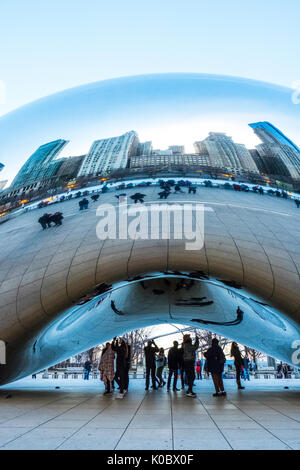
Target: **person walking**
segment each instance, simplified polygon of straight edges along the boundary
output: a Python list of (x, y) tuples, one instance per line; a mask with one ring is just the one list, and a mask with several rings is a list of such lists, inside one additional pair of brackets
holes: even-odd
[(123, 398), (126, 392), (126, 363), (128, 355), (128, 348), (126, 343), (123, 338), (118, 338), (114, 337), (112, 344), (112, 350), (116, 352), (117, 356), (116, 361), (116, 371), (114, 379), (118, 385), (120, 389), (117, 398)]
[(105, 390), (104, 395), (110, 394), (111, 392), (111, 382), (113, 381), (115, 373), (114, 370), (114, 362), (115, 354), (112, 348), (110, 343), (106, 343), (106, 346), (105, 350), (102, 354), (99, 366), (100, 374), (100, 379), (104, 382), (105, 386)]
[(149, 386), (150, 374), (151, 374), (152, 383), (152, 387), (155, 391), (157, 389), (156, 384), (156, 379), (155, 374), (156, 370), (155, 365), (155, 355), (159, 350), (159, 349), (153, 340), (149, 340), (151, 341), (148, 341), (147, 345), (144, 349), (145, 358), (146, 366), (146, 383), (145, 390), (147, 391), (149, 390)]
[(84, 366), (84, 380), (89, 380), (89, 375), (92, 369), (93, 365), (93, 364), (89, 358), (85, 363)]
[(199, 346), (199, 338), (196, 336), (194, 344), (193, 345), (192, 340), (189, 334), (185, 334), (183, 337), (183, 342), (182, 346), (183, 350), (183, 365), (184, 371), (186, 375), (188, 387), (186, 394), (190, 397), (196, 397), (196, 393), (193, 392), (193, 388), (195, 377), (195, 365), (196, 351)]
[(169, 372), (168, 376), (167, 389), (168, 393), (170, 391), (171, 381), (173, 375), (173, 391), (180, 391), (177, 387), (178, 371), (179, 368), (180, 370), (181, 361), (182, 363), (180, 356), (181, 354), (178, 348), (178, 343), (179, 342), (175, 341), (173, 343), (173, 347), (170, 348), (168, 355), (168, 366)]
[(236, 382), (239, 390), (245, 389), (245, 387), (241, 385), (241, 373), (243, 362), (243, 360), (238, 346), (236, 342), (232, 342), (230, 355), (232, 356), (230, 357), (234, 357), (234, 363), (236, 370)]
[(226, 391), (225, 393), (224, 386), (222, 376), (224, 369), (224, 365), (226, 360), (222, 349), (219, 345), (219, 342), (217, 338), (213, 338), (211, 346), (204, 354), (207, 361), (207, 369), (208, 373), (211, 373), (215, 389), (213, 396), (217, 397), (220, 396), (226, 396)]
[(156, 361), (156, 376), (158, 384), (158, 387), (163, 387), (166, 383), (163, 379), (162, 375), (166, 362), (166, 358), (164, 352), (164, 348), (160, 348), (159, 351), (159, 352), (155, 359)]
[(198, 380), (202, 380), (202, 371), (201, 360), (198, 360), (196, 364), (196, 370), (197, 378)]
[(250, 381), (250, 361), (248, 356), (247, 353), (243, 359), (243, 364), (244, 368), (243, 372), (244, 376), (244, 380), (246, 380)]

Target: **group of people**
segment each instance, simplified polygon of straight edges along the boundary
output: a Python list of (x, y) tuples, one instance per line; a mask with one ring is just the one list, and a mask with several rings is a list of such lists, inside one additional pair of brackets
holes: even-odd
[(48, 228), (50, 228), (52, 223), (54, 223), (55, 226), (59, 226), (62, 225), (63, 214), (60, 212), (55, 212), (54, 214), (50, 214), (46, 213), (38, 219), (38, 223), (41, 225), (43, 230), (45, 230)]
[[(177, 386), (179, 373), (181, 381), (181, 390), (186, 389), (186, 395), (190, 397), (197, 397), (193, 390), (194, 382), (197, 374), (198, 379), (202, 378), (201, 371), (201, 361), (196, 359), (196, 352), (199, 346), (199, 340), (197, 336), (193, 342), (190, 334), (184, 334), (181, 347), (175, 340), (166, 357), (164, 348), (159, 348), (153, 340), (148, 341), (144, 348), (146, 370), (145, 379), (145, 390), (149, 391), (151, 377), (152, 389), (156, 390), (167, 385), (167, 391), (172, 390), (176, 392), (180, 390)], [(128, 391), (130, 362), (130, 345), (122, 338), (114, 338), (111, 343), (107, 342), (102, 352), (99, 366), (100, 378), (105, 384), (105, 395), (111, 394), (115, 387), (115, 381), (119, 389), (118, 398), (123, 398)], [(211, 345), (204, 354), (206, 361), (205, 368), (206, 374), (211, 374), (215, 389), (214, 397), (226, 396), (223, 380), (224, 365), (226, 360), (223, 350), (220, 346), (217, 338), (213, 338)], [(237, 343), (232, 342), (230, 355), (234, 358), (237, 386), (240, 391), (245, 388), (241, 383), (242, 368), (249, 381), (249, 359), (247, 355), (243, 358)], [(83, 378), (87, 379), (93, 364), (88, 360), (85, 364), (85, 374)], [(168, 364), (168, 377), (166, 382), (163, 377), (163, 369)]]
[[(107, 342), (105, 347), (102, 352), (99, 366), (100, 374), (100, 379), (104, 382), (105, 388), (104, 396), (111, 393), (115, 387), (114, 382), (118, 384), (119, 392), (116, 398), (123, 398), (127, 392), (129, 384), (130, 353), (130, 345), (122, 338), (117, 338), (115, 337), (111, 343)], [(116, 358), (116, 368), (114, 367), (115, 363), (115, 356)]]

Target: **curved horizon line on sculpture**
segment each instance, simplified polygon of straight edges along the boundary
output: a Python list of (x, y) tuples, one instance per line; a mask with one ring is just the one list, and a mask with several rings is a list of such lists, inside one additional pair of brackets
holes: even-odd
[[(78, 199), (63, 200), (59, 207), (64, 216), (62, 225), (43, 230), (37, 221), (45, 210), (20, 211), (0, 226), (1, 251), (0, 258), (0, 340), (6, 343), (6, 364), (0, 366), (0, 382), (5, 383), (37, 371), (126, 331), (151, 324), (170, 323), (196, 324), (295, 365), (295, 346), (300, 338), (300, 222), (296, 206), (289, 199), (261, 196), (252, 192), (239, 193), (221, 188), (200, 187), (195, 194), (171, 194), (165, 204), (189, 200), (214, 209), (205, 211), (204, 243), (201, 249), (190, 251), (185, 250), (185, 240), (174, 239), (142, 240), (99, 240), (96, 231), (98, 218), (91, 202), (89, 210), (79, 210)], [(258, 120), (248, 117), (263, 116), (265, 133), (267, 121), (279, 129), (268, 128), (263, 145), (282, 147), (287, 157), (297, 152), (296, 135), (300, 108), (293, 104), (288, 89), (241, 79), (186, 74), (130, 77), (78, 88), (38, 101), (0, 119), (1, 150), (7, 157), (14, 155), (17, 161), (20, 151), (32, 156), (38, 142), (43, 145), (63, 136), (93, 141), (92, 135), (121, 135), (120, 129), (142, 129), (144, 136), (158, 128), (173, 143), (182, 130), (204, 131), (208, 116), (215, 122), (239, 130)], [(159, 188), (152, 186), (142, 189), (147, 201), (157, 201)], [(101, 202), (116, 205), (114, 187), (101, 196)], [(46, 148), (49, 159), (58, 148)], [(126, 188), (128, 195), (132, 195), (136, 189)], [(84, 296), (90, 302), (80, 305)], [(24, 152), (29, 146), (34, 146), (31, 152)], [(174, 221), (171, 232), (178, 230)], [(266, 143), (273, 136), (277, 141)], [(241, 308), (242, 314), (237, 315), (237, 307)], [(65, 146), (63, 138), (57, 145)]]
[[(61, 157), (86, 154), (93, 141), (123, 134), (129, 129), (138, 129), (141, 141), (153, 140), (154, 146), (162, 148), (168, 145), (185, 146), (188, 153), (192, 153), (191, 146), (193, 142), (201, 143), (209, 132), (226, 133), (233, 137), (234, 142), (242, 142), (249, 148), (253, 148), (262, 142), (248, 129), (248, 124), (263, 121), (269, 121), (291, 138), (284, 143), (297, 141), (298, 127), (297, 120), (300, 116), (300, 107), (294, 104), (292, 100), (293, 90), (279, 86), (239, 78), (196, 74), (159, 74), (107, 80), (73, 88), (38, 100), (0, 117), (0, 136), (2, 143), (0, 151), (0, 162), (6, 165), (1, 175), (11, 181), (24, 162), (39, 146), (60, 139), (71, 141), (66, 148), (62, 148)], [(243, 158), (249, 162), (254, 160), (240, 148)], [(196, 151), (204, 158), (209, 152), (202, 149)], [(287, 161), (291, 159), (294, 166), (295, 156), (281, 157)], [(232, 166), (240, 158), (232, 156)], [(300, 150), (294, 143), (294, 151)], [(256, 135), (260, 136), (255, 128)]]

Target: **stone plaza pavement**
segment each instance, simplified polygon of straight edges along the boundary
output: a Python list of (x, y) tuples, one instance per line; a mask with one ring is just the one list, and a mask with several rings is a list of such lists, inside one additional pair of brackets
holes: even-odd
[(227, 398), (213, 398), (211, 380), (196, 381), (197, 399), (185, 397), (184, 391), (167, 393), (166, 388), (155, 391), (144, 392), (144, 381), (140, 379), (131, 380), (129, 392), (123, 400), (119, 400), (112, 396), (103, 396), (103, 384), (92, 378), (88, 382), (81, 379), (42, 379), (39, 375), (36, 380), (28, 378), (0, 388), (0, 449), (85, 449), (128, 450), (149, 449), (153, 450), (242, 449), (300, 449), (300, 379), (288, 380), (258, 379), (246, 384), (246, 390), (237, 392), (234, 380), (224, 380), (228, 394)]

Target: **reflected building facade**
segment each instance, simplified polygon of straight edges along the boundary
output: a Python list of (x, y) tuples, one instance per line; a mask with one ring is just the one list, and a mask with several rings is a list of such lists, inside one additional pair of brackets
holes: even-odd
[(261, 167), (266, 173), (288, 177), (298, 180), (300, 179), (300, 150), (297, 145), (293, 142), (271, 123), (266, 121), (248, 124), (260, 139), (263, 142), (255, 147), (258, 155), (256, 157), (261, 163)]
[(228, 136), (224, 133), (214, 132), (210, 132), (208, 137), (202, 141), (198, 141), (194, 143), (195, 152), (200, 155), (206, 158), (209, 166), (224, 168), (235, 170), (243, 169), (251, 171), (258, 171), (257, 167), (248, 149), (242, 144), (236, 144), (231, 137)]
[(16, 189), (23, 186), (30, 185), (45, 179), (49, 179), (57, 173), (59, 166), (63, 163), (64, 159), (62, 159), (55, 161), (55, 159), (68, 142), (68, 141), (61, 139), (41, 145), (27, 160), (12, 182), (11, 189)]
[(138, 146), (139, 142), (137, 134), (135, 131), (131, 131), (119, 136), (98, 140), (93, 143), (89, 151), (85, 157), (79, 171), (78, 176), (82, 176), (95, 175), (107, 173), (113, 169), (126, 168), (129, 158), (133, 155), (137, 155)]

